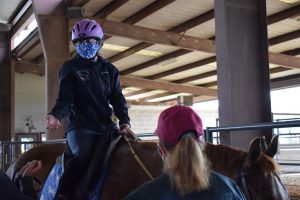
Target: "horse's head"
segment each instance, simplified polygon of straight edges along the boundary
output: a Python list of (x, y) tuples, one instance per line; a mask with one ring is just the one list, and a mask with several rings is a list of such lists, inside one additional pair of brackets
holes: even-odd
[(237, 179), (237, 182), (243, 191), (247, 199), (248, 200), (288, 200), (289, 198), (288, 192), (282, 183), (278, 175), (278, 165), (274, 162), (273, 157), (277, 152), (278, 146), (278, 136), (275, 136), (269, 146), (268, 146), (263, 153), (262, 148), (262, 144), (259, 138), (254, 139), (250, 145), (249, 152), (244, 162), (243, 167), (239, 171)]

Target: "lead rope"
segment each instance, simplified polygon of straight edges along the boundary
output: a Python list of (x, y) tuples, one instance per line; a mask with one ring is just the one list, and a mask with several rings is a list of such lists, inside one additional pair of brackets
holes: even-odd
[[(134, 150), (127, 136), (126, 135), (122, 136), (124, 137), (128, 144), (132, 154), (133, 154), (133, 155), (135, 159), (141, 167), (151, 180), (155, 179), (154, 178), (152, 175), (145, 166)], [(137, 136), (134, 136), (133, 132), (131, 135), (135, 138)]]

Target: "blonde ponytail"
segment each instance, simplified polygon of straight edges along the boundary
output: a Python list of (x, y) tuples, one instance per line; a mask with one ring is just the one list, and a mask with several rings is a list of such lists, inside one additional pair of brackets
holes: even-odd
[(181, 195), (184, 195), (193, 191), (199, 191), (207, 189), (209, 186), (209, 182), (210, 170), (209, 163), (206, 157), (203, 152), (204, 143), (200, 143), (195, 140), (193, 134), (187, 134), (182, 137), (177, 145), (172, 150), (168, 151), (164, 167), (164, 171), (169, 174), (172, 185), (178, 190)]

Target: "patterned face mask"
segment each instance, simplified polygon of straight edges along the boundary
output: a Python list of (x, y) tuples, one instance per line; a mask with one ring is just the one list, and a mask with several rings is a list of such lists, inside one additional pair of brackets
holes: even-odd
[(101, 47), (102, 46), (98, 43), (100, 42), (94, 42), (90, 43), (86, 42), (81, 42), (83, 43), (79, 43), (75, 45), (76, 50), (79, 55), (83, 58), (88, 59), (95, 57), (98, 51)]

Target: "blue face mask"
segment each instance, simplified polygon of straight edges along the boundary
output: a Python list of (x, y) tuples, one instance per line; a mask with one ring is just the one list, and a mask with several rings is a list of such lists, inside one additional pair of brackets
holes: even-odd
[(84, 42), (77, 44), (75, 46), (77, 52), (82, 58), (89, 59), (95, 57), (98, 51), (101, 47), (101, 45), (97, 42), (90, 43)]

